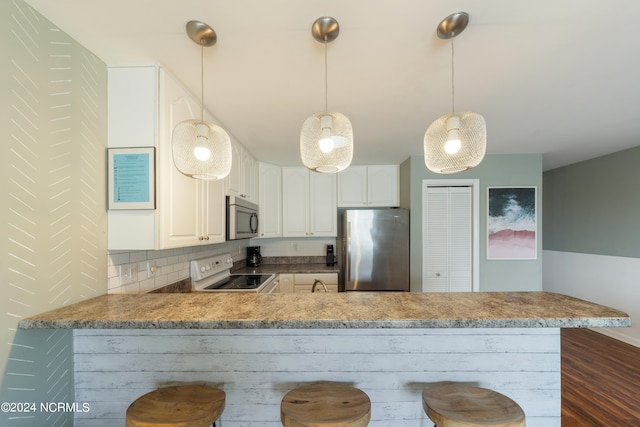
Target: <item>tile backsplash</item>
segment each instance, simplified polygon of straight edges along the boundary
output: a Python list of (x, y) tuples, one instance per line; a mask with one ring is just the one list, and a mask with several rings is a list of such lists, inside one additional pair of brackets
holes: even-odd
[(124, 252), (112, 251), (107, 254), (108, 276), (108, 293), (112, 294), (119, 293), (142, 293), (154, 290), (179, 281), (188, 278), (191, 260), (219, 254), (231, 253), (235, 260), (246, 259), (246, 251), (245, 247), (249, 244), (249, 240), (240, 240), (220, 244), (163, 250), (159, 251), (142, 251)]
[(231, 253), (235, 261), (246, 259), (246, 246), (260, 246), (262, 255), (266, 257), (294, 257), (298, 259), (320, 257), (324, 256), (327, 244), (336, 244), (336, 238), (310, 238), (288, 239), (259, 239), (230, 241), (220, 244), (154, 251), (111, 251), (107, 253), (108, 279), (108, 293), (143, 293), (155, 290), (180, 281), (190, 277), (190, 260), (226, 253)]

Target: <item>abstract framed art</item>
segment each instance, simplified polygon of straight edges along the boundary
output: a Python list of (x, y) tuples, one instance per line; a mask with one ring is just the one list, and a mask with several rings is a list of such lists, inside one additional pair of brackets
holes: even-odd
[(535, 186), (529, 187), (489, 187), (487, 202), (488, 209), (487, 220), (487, 260), (518, 260), (537, 259), (537, 206), (536, 202), (537, 190)]

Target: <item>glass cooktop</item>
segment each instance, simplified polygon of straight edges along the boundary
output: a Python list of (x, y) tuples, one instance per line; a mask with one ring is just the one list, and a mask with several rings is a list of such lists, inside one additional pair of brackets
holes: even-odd
[(231, 275), (223, 280), (206, 287), (203, 289), (255, 289), (261, 286), (272, 275)]

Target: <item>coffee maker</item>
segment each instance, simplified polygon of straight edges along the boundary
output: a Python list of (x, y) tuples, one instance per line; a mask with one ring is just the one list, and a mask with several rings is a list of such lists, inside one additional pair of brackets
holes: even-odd
[(328, 244), (326, 250), (326, 265), (329, 266), (335, 266), (336, 264), (336, 257), (334, 253), (334, 246), (330, 244)]
[(254, 267), (260, 266), (262, 262), (262, 257), (260, 253), (260, 246), (247, 246), (247, 255), (246, 260), (247, 266)]

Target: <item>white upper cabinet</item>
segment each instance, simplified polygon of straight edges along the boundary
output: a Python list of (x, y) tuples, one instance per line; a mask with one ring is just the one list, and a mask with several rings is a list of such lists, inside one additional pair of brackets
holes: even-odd
[(259, 202), (259, 236), (265, 238), (282, 237), (282, 174), (281, 167), (279, 166), (258, 162)]
[(345, 170), (338, 173), (338, 207), (394, 207), (399, 206), (399, 167), (396, 165), (375, 165), (373, 166), (351, 166)]
[(322, 174), (310, 171), (304, 167), (282, 167), (282, 199), (283, 237), (310, 237), (337, 236), (336, 176), (332, 174)]
[(256, 160), (251, 155), (242, 145), (236, 143), (232, 143), (232, 165), (231, 172), (225, 180), (226, 188), (226, 195), (240, 197), (254, 203), (258, 203), (258, 169)]
[(173, 164), (171, 149), (171, 136), (174, 126), (181, 121), (200, 117), (200, 103), (172, 77), (158, 66), (140, 66), (136, 67), (110, 67), (108, 71), (108, 144), (109, 148), (138, 147), (156, 147), (156, 210), (110, 210), (108, 216), (108, 250), (154, 250), (223, 242), (225, 238), (225, 216), (224, 187), (222, 181), (200, 181), (182, 175)]

